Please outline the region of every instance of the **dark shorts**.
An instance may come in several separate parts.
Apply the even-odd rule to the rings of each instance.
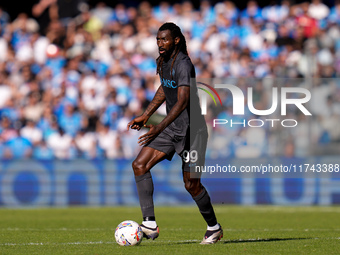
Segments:
[[[166,129],[162,132],[153,140],[149,144],[145,145],[147,146],[167,154],[166,159],[171,160],[175,152],[181,157],[182,161],[182,167],[183,171],[188,172],[195,172],[195,166],[204,166],[205,162],[205,157],[208,137],[208,133],[205,127],[191,134],[188,133],[186,136],[181,136],[173,135],[169,129]]]

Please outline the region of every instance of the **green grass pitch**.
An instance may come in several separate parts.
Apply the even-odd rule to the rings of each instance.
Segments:
[[[157,222],[160,228],[160,236],[155,241],[144,239],[139,246],[127,247],[122,247],[115,243],[114,236],[115,227],[122,221],[128,219],[140,222],[141,216],[140,209],[136,207],[109,207],[97,208],[89,207],[26,209],[0,209],[0,254],[134,254],[256,254],[340,254],[340,207],[289,207],[267,206],[251,206],[247,207],[222,205],[215,207],[216,214],[224,229],[224,236],[221,241],[214,245],[203,246],[199,244],[205,232],[206,226],[197,208],[193,206],[181,207],[156,207]]]

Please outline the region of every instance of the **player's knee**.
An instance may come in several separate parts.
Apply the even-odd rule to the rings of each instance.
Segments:
[[[135,176],[139,176],[145,173],[146,173],[146,165],[141,162],[137,160],[134,160],[132,164],[132,166],[134,173]]]
[[[191,180],[188,179],[184,181],[185,188],[193,197],[198,195],[200,193],[201,189],[201,187],[200,182],[198,182]]]

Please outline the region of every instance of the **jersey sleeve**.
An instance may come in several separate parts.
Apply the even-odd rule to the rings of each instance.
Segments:
[[[195,70],[193,64],[190,62],[192,61],[182,61],[178,66],[178,86],[190,86],[191,84],[191,79],[195,78]]]

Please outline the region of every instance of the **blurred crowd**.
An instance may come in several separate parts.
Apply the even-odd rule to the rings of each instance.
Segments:
[[[257,109],[268,109],[267,90],[275,85],[275,79],[288,78],[295,81],[294,86],[307,86],[314,96],[309,104],[315,121],[311,123],[296,111],[290,112],[299,120],[299,127],[288,131],[249,128],[224,130],[227,135],[212,131],[208,153],[211,157],[225,156],[254,157],[266,155],[305,156],[310,152],[311,141],[315,144],[329,144],[340,140],[340,133],[333,128],[339,123],[340,109],[340,85],[335,78],[340,77],[340,2],[328,7],[319,0],[297,4],[284,0],[279,4],[270,5],[260,8],[256,1],[248,1],[246,9],[240,10],[230,1],[219,2],[213,6],[209,1],[202,1],[197,9],[188,1],[171,5],[164,1],[153,7],[147,2],[142,2],[137,6],[127,6],[118,3],[113,9],[101,2],[92,7],[82,0],[68,1],[62,0],[38,0],[32,8],[32,15],[22,13],[13,19],[0,7],[0,158],[6,159],[31,158],[41,159],[106,158],[133,158],[140,149],[136,141],[142,132],[127,131],[127,124],[133,117],[141,114],[151,100],[159,84],[155,60],[158,54],[155,36],[160,25],[169,20],[180,26],[186,37],[188,51],[195,67],[198,78],[233,78],[242,83],[242,79],[262,82],[253,82],[257,97],[254,104]],[[213,112],[217,117],[229,116],[229,108]],[[165,107],[161,107],[157,113],[160,117],[165,114]],[[230,97],[226,96],[225,105],[230,106]],[[229,148],[222,153],[218,147]],[[259,117],[248,115],[250,119]]]

